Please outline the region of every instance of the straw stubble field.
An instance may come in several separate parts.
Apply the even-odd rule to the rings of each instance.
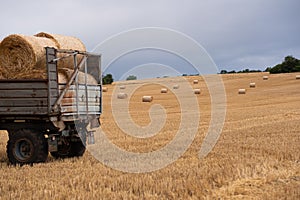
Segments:
[[[211,153],[201,161],[197,156],[203,139],[208,129],[210,118],[210,96],[203,80],[199,77],[187,77],[193,88],[201,88],[201,94],[197,96],[201,114],[201,120],[196,138],[186,153],[179,159],[167,167],[155,172],[140,174],[133,174],[117,171],[102,164],[87,153],[81,158],[75,158],[63,160],[55,160],[49,156],[47,163],[30,166],[16,167],[8,165],[5,149],[7,138],[7,134],[0,134],[0,199],[26,198],[39,199],[149,199],[290,199],[300,199],[300,93],[300,81],[295,79],[295,74],[288,74],[270,75],[267,81],[262,79],[263,73],[247,74],[222,75],[227,95],[227,115],[223,131],[217,144]],[[111,106],[111,95],[114,86],[108,86],[108,92],[103,93],[104,97],[104,113],[101,118],[103,130],[107,133],[108,138],[117,145],[126,150],[136,152],[146,152],[156,150],[167,144],[175,135],[180,123],[180,114],[179,103],[171,92],[164,94],[160,93],[161,86],[154,84],[139,88],[131,99],[129,107],[132,118],[138,125],[147,125],[150,121],[147,109],[153,104],[161,104],[166,109],[167,119],[165,127],[154,137],[146,139],[139,139],[123,134],[112,119]],[[250,82],[256,82],[256,88],[248,88],[246,94],[238,95],[238,88],[249,87]],[[144,94],[154,96],[152,103],[142,103],[141,98]],[[199,79],[198,85],[192,85],[195,78]]]

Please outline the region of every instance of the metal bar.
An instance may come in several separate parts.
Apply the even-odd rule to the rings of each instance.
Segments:
[[[85,62],[84,70],[85,74],[85,90],[86,102],[86,106],[87,116],[89,113],[89,108],[88,110],[89,106],[88,93],[87,78],[87,62]]]
[[[69,54],[65,56],[60,57],[52,60],[51,62],[56,62],[63,59],[67,58],[76,54],[78,53],[76,51],[75,53]]]
[[[79,95],[78,97],[79,93],[78,88],[79,87],[78,84],[78,72],[75,77],[76,94],[76,103],[77,113],[77,117],[79,117]],[[76,69],[77,65],[77,60],[76,56],[77,54],[72,55],[74,56],[74,70]]]
[[[78,73],[79,70],[86,61],[86,57],[85,56],[77,67],[72,74],[70,79],[66,85],[65,89],[63,90],[57,100],[52,108],[54,110],[56,109],[62,100],[64,96],[68,90],[75,78]]]
[[[84,51],[78,51],[63,49],[58,49],[57,52],[60,53],[65,53],[70,54],[74,53],[88,56],[99,56],[100,54],[93,53]]]
[[[100,98],[100,111],[102,114],[102,77],[101,62],[102,64],[101,60],[102,58],[100,54],[99,56],[99,68],[98,72],[99,74],[98,75],[99,79],[100,79],[98,83],[100,84],[100,91],[101,89]]]

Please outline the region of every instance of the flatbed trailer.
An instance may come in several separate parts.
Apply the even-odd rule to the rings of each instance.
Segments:
[[[7,145],[7,155],[11,163],[16,164],[26,164],[46,161],[49,153],[56,158],[61,158],[81,156],[85,153],[87,138],[93,141],[93,131],[87,131],[88,124],[92,129],[100,126],[100,116],[102,112],[102,104],[101,55],[84,52],[67,50],[62,50],[46,47],[46,55],[47,79],[18,80],[0,80],[0,130],[7,130],[9,137]],[[59,83],[58,66],[58,62],[73,56],[74,71],[65,83]],[[93,77],[95,84],[88,84],[88,77]],[[79,73],[84,74],[84,80],[78,81]],[[82,57],[81,62],[77,63],[77,55]],[[56,55],[63,55],[61,58]]]

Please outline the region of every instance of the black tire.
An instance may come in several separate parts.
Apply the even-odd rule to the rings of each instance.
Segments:
[[[10,163],[15,164],[29,164],[41,162],[45,162],[47,160],[48,154],[48,144],[46,139],[43,134],[42,134],[37,131],[24,129],[20,129],[22,130],[15,131],[11,134],[9,134],[9,140],[7,144],[7,155],[10,162]]]
[[[51,152],[51,155],[55,158],[64,158],[79,157],[83,156],[84,152],[85,152],[86,148],[81,141],[77,141],[75,142],[71,142],[68,144],[64,144],[59,146],[57,152]]]

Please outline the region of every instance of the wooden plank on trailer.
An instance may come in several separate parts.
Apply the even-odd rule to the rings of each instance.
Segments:
[[[101,95],[100,91],[88,90],[88,97],[91,98],[97,98],[101,97]],[[69,90],[69,92],[68,90],[64,96],[64,98],[69,98],[76,97],[76,91],[74,90]],[[85,90],[78,90],[78,96],[79,98],[84,97],[84,99],[86,95]]]
[[[72,112],[76,113],[77,111],[77,107],[75,106],[62,106],[61,108],[61,112],[64,113],[72,113]],[[89,106],[89,111],[94,112],[100,111],[100,106]],[[79,112],[81,112],[85,113],[87,110],[86,111],[86,106],[79,106]]]
[[[0,107],[0,115],[29,115],[27,114],[32,115],[38,114],[39,115],[43,115],[47,114],[48,108],[46,107]]]
[[[48,87],[46,82],[15,82],[2,82],[0,85],[0,90],[16,90],[33,89],[41,89],[41,90],[49,88]]]
[[[48,103],[48,102],[47,98],[13,98],[9,98],[7,99],[0,99],[0,107],[14,107],[12,106],[19,107],[24,107],[28,106],[29,107],[44,106],[46,107]]]
[[[0,98],[46,98],[48,95],[48,91],[46,90],[28,89],[24,89],[20,90],[0,90]]]

